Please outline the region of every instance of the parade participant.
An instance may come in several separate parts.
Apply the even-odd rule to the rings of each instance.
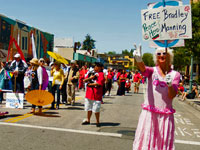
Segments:
[[[42,88],[42,79],[43,81],[42,76],[43,78],[42,73],[42,69],[43,68],[39,67],[39,63],[37,58],[33,58],[30,62],[31,66],[32,66],[31,79],[31,85],[29,86],[30,88],[30,90],[41,90]],[[35,114],[35,111],[36,105],[33,105],[32,103],[32,110],[33,111],[29,112]],[[42,106],[38,106],[39,110],[38,113],[41,114],[42,112]]]
[[[79,71],[79,89],[84,89],[84,85],[83,81],[85,76],[85,70],[86,72],[85,67],[86,66],[82,66],[82,67]]]
[[[63,83],[61,91],[62,95],[62,103],[65,104],[67,103],[67,92],[65,91],[67,91],[66,87],[67,89],[66,85],[67,87],[66,83],[67,85],[67,79],[64,79],[64,83]],[[65,75],[66,73],[68,70],[68,69],[66,65],[62,63],[61,66],[63,67],[61,67],[64,73]]]
[[[52,93],[52,86],[53,76],[51,74],[51,69],[52,71],[54,67],[54,63],[52,62],[50,63],[49,64],[49,69],[47,71],[49,79],[48,86],[48,92]]]
[[[4,85],[5,73],[5,68],[4,70],[3,65],[1,61],[0,62],[0,90],[3,89],[4,89]],[[3,93],[4,92],[0,91],[0,105],[2,103],[3,99]]]
[[[142,77],[141,76],[139,72],[137,71],[136,70],[133,81],[134,83],[134,93],[138,93],[139,91],[140,81]]]
[[[56,109],[59,109],[60,99],[60,92],[62,88],[64,81],[64,73],[62,69],[61,68],[61,63],[57,61],[54,63],[54,67],[52,67],[51,74],[53,76],[52,89],[52,93],[54,97],[54,100],[51,105],[51,109],[55,109],[54,104],[55,106],[55,91],[57,91],[57,102]]]
[[[90,120],[92,115],[92,112],[95,113],[96,121],[96,126],[99,127],[100,127],[100,110],[103,93],[103,86],[105,82],[104,73],[103,74],[102,69],[103,65],[101,63],[97,62],[96,61],[94,69],[95,73],[94,75],[90,75],[89,77],[89,73],[85,80],[84,81],[84,82],[88,82],[87,84],[85,100],[85,111],[87,111],[87,119],[82,122],[82,125],[88,125],[90,124]]]
[[[131,86],[131,82],[129,78],[127,78],[125,85],[125,87],[128,94],[129,92],[131,89],[130,90]]]
[[[40,58],[39,61],[39,71],[43,73],[38,73],[42,75],[42,77],[38,79],[40,79],[43,80],[39,82],[43,84],[39,85],[42,86],[38,89],[42,90],[46,90],[46,89],[48,86],[48,78],[49,80],[48,74],[45,67],[45,62],[44,58]]]
[[[125,84],[127,77],[126,71],[124,69],[120,72],[122,73],[119,75],[119,87],[118,85],[117,95],[121,96],[125,96]]]
[[[179,73],[171,69],[173,58],[173,54],[171,50],[167,48],[167,54],[164,48],[157,48],[155,55],[155,61],[156,67],[146,67],[142,60],[141,51],[141,47],[133,53],[138,66],[142,74],[148,78],[147,92],[145,95],[145,99],[142,105],[142,111],[139,120],[133,144],[133,150],[153,149],[162,150],[166,149],[167,150],[174,150],[174,134],[175,130],[174,119],[173,113],[176,113],[172,106],[173,99],[176,95],[178,88],[180,77]]]
[[[107,93],[106,94],[107,96],[111,96],[110,92],[111,92],[112,85],[114,74],[115,73],[113,73],[111,68],[108,68],[108,71],[106,75],[106,89]]]
[[[26,61],[21,60],[21,57],[19,53],[18,53],[14,55],[15,60],[13,61],[12,62],[9,68],[9,66],[6,66],[6,70],[12,71],[14,75],[13,74],[12,80],[13,90],[16,92],[24,93],[24,76],[25,72],[28,67],[26,63],[24,62]]]
[[[67,85],[67,100],[68,104],[71,104],[72,106],[75,105],[75,89],[78,81],[79,75],[79,71],[77,67],[76,66],[76,62],[77,61],[73,60],[71,62],[71,67],[65,75],[65,76],[68,80]]]

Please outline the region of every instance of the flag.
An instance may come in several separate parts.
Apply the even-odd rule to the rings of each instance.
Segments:
[[[33,58],[37,58],[36,50],[35,45],[33,33],[32,34],[31,38],[32,42],[32,48]]]
[[[12,72],[6,71],[6,77],[7,75],[8,79],[11,79],[13,75],[13,73]]]

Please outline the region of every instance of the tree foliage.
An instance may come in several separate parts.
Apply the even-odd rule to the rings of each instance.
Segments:
[[[185,40],[185,47],[175,48],[174,55],[174,65],[175,69],[179,70],[183,70],[184,66],[191,64],[190,63],[190,56],[193,55],[195,60],[198,60],[200,56],[200,18],[199,20],[200,14],[200,2],[196,2],[198,3],[194,3],[190,6],[192,6],[192,39],[189,39]]]
[[[142,59],[145,65],[148,66],[152,66],[150,67],[154,66],[153,55],[150,53],[144,53]]]
[[[107,53],[105,54],[111,55],[115,55],[117,53],[114,51],[110,51]]]
[[[95,48],[95,42],[97,42],[93,39],[92,38],[88,33],[85,37],[85,40],[83,41],[83,45],[81,49],[84,50],[91,50]]]
[[[81,46],[81,42],[78,41],[76,46],[78,47],[75,47],[79,50]]]

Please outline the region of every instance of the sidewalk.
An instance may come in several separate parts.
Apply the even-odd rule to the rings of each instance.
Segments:
[[[194,108],[200,111],[200,99],[198,98],[194,98],[196,99],[186,99],[184,102],[190,105]]]

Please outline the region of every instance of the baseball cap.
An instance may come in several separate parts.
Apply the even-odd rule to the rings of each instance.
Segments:
[[[19,53],[16,53],[14,56],[14,58],[20,58],[21,57]]]

